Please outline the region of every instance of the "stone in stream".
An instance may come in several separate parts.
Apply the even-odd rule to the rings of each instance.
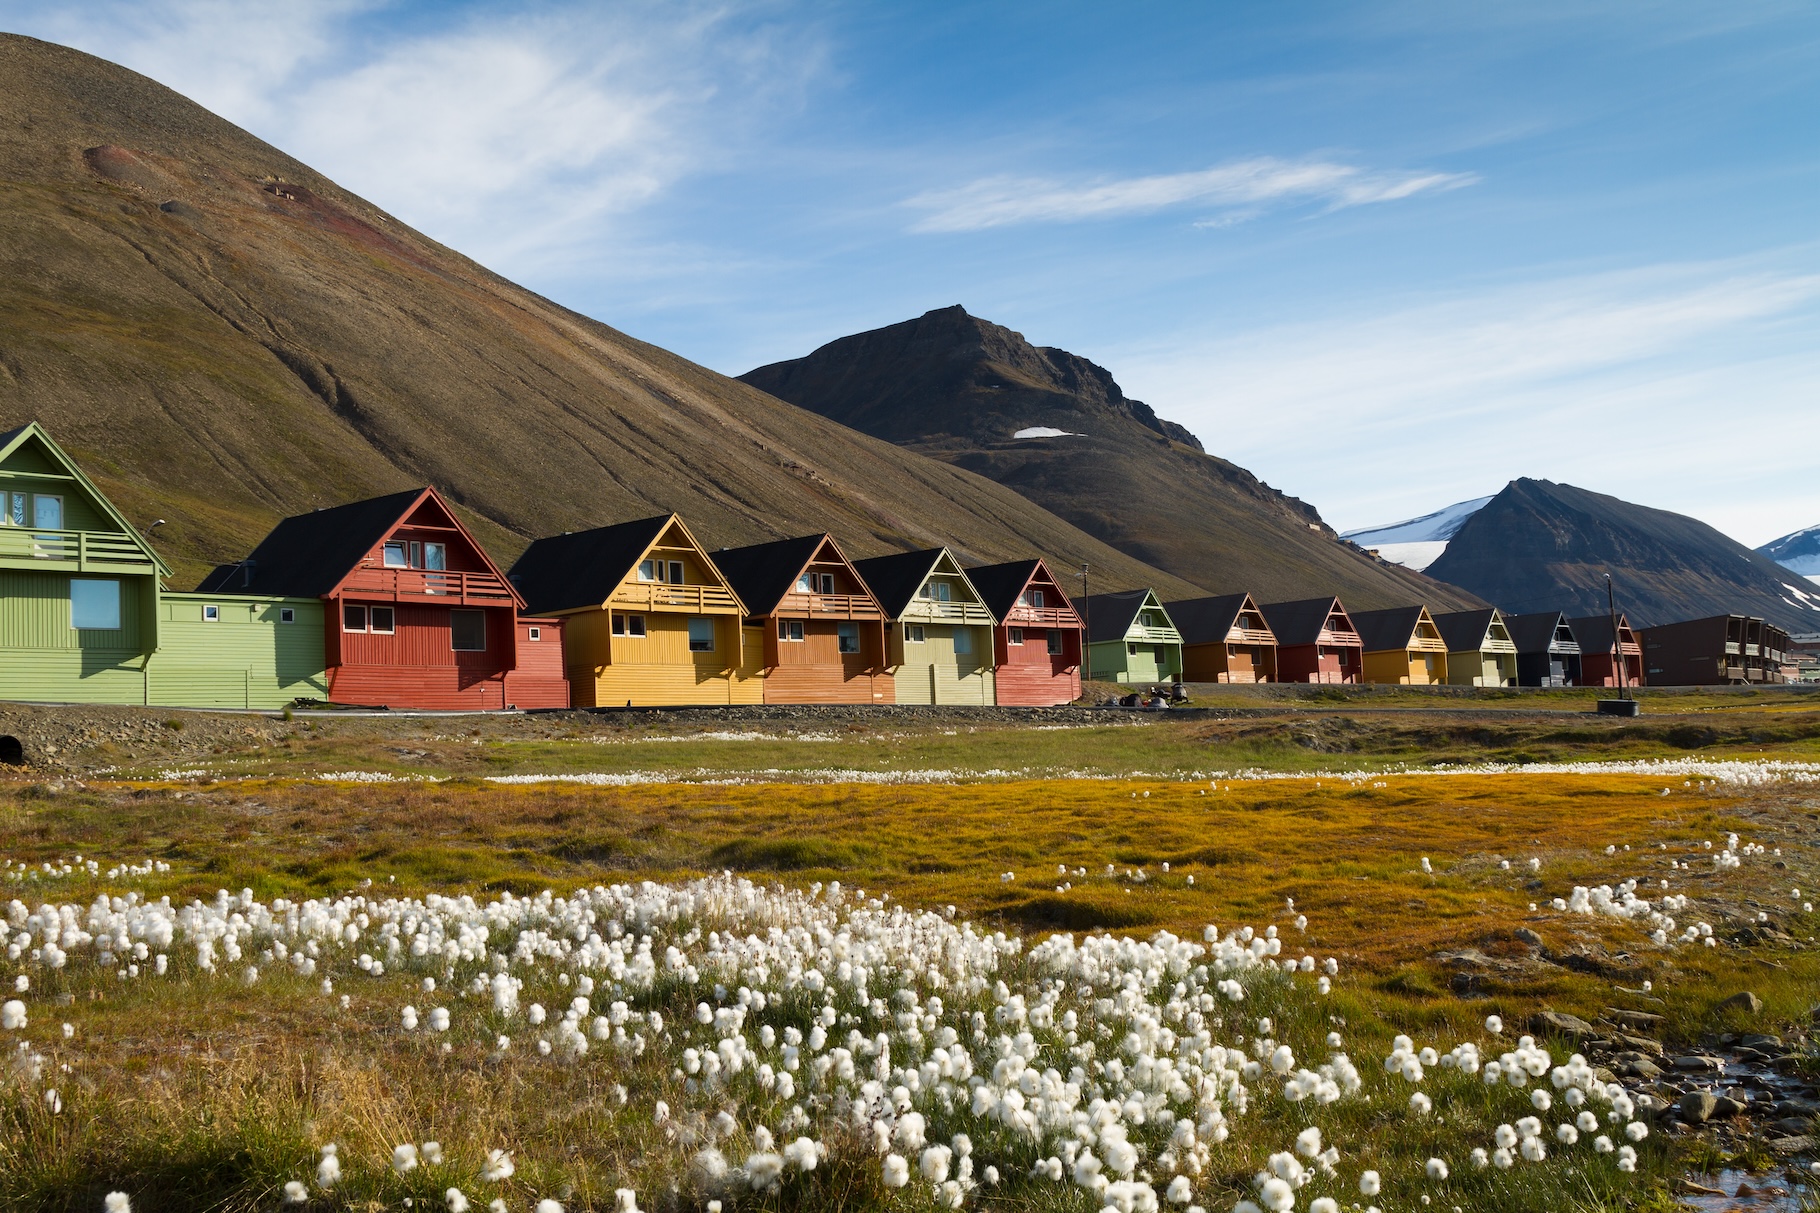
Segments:
[[[1674,1067],[1677,1071],[1687,1073],[1711,1073],[1723,1071],[1725,1064],[1721,1058],[1704,1055],[1688,1055],[1675,1058]]]
[[[1703,1124],[1712,1119],[1719,1100],[1710,1092],[1702,1091],[1691,1091],[1681,1097],[1677,1105],[1681,1118],[1692,1124]]]
[[[1811,1153],[1815,1148],[1815,1140],[1811,1135],[1803,1135],[1775,1138],[1768,1141],[1769,1148],[1778,1154],[1791,1156]]]

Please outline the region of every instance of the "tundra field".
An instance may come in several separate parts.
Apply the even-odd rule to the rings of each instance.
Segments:
[[[97,1210],[121,1192],[135,1209],[680,1209],[1354,1210],[1668,1210],[1697,1190],[1685,1177],[1744,1171],[1784,1209],[1808,1208],[1820,1058],[1809,1039],[1820,988],[1811,887],[1820,882],[1820,701],[1795,693],[1655,697],[1635,722],[1469,700],[1240,701],[1225,719],[1102,714],[767,717],[724,713],[508,718],[277,718],[109,709],[0,709],[34,766],[1,784],[0,1209]]]

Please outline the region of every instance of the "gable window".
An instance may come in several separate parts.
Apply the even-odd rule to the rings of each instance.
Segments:
[[[808,594],[814,592],[814,574],[805,571],[799,575],[796,581],[796,592]]]
[[[1039,609],[1044,607],[1045,603],[1044,591],[1040,589],[1030,589],[1025,591],[1022,599],[1023,605]]]
[[[1012,646],[1023,646],[1025,642],[1024,628],[1013,627],[1008,630],[1008,644]]]
[[[661,562],[651,559],[640,561],[637,571],[637,580],[641,582],[655,582],[661,580]]]
[[[442,543],[426,543],[422,545],[423,557],[422,567],[430,570],[439,571],[446,571],[446,545]]]
[[[395,630],[395,609],[388,606],[372,606],[370,610],[370,622],[369,629],[372,633],[385,634],[393,634]],[[484,642],[476,647],[484,648]],[[471,612],[477,616],[480,612]]]
[[[819,575],[820,585],[820,592],[824,595],[831,595],[835,593],[835,578],[833,574],[827,573],[823,573]]]
[[[534,642],[541,642],[541,628],[537,626],[532,626],[528,628],[528,640]]]
[[[1052,630],[1047,633],[1047,651],[1049,655],[1056,656],[1062,655],[1064,651],[1063,634],[1058,630]]]
[[[295,608],[284,607],[279,609],[279,622],[282,624],[292,624],[296,622],[296,615]]]
[[[674,585],[684,585],[684,565],[682,561],[668,561],[668,583]]]
[[[454,651],[484,651],[486,647],[485,611],[451,609],[450,613],[451,645]],[[383,608],[375,608],[375,616]]]
[[[691,652],[713,652],[715,648],[715,623],[711,617],[696,616],[688,619],[689,648]]]
[[[0,519],[0,524],[24,527],[27,523],[27,494],[22,492],[13,492],[5,495],[0,495],[0,505],[4,505],[4,517]]]
[[[961,627],[953,629],[953,636],[954,652],[958,655],[969,655],[973,652],[972,633],[972,628]]]
[[[343,611],[343,632],[363,633],[367,631],[367,611],[365,605],[349,604],[344,604]]]
[[[837,624],[838,642],[838,652],[842,654],[859,654],[861,649],[859,626],[856,622],[841,622]]]
[[[446,569],[446,543],[428,543],[401,539],[388,541],[382,546],[382,562],[385,567],[426,569],[440,571]]]
[[[616,636],[627,636],[637,638],[643,638],[646,634],[645,619],[643,615],[616,614],[612,618],[612,634]]]
[[[220,622],[220,607],[217,605],[210,604],[202,606],[202,620],[206,623]]]
[[[409,545],[403,541],[391,541],[384,544],[382,550],[382,561],[384,566],[390,568],[401,568],[410,567],[409,556]]]
[[[803,622],[799,620],[780,620],[778,622],[778,640],[789,642],[800,642],[804,640]]]
[[[62,529],[64,524],[63,509],[63,499],[59,496],[34,493],[32,526],[55,530]]]
[[[121,596],[120,581],[112,579],[81,579],[71,578],[70,585],[71,627],[80,630],[115,630],[121,628]]]
[[[904,638],[907,643],[925,643],[925,629],[923,625],[917,624],[905,624],[904,629]]]

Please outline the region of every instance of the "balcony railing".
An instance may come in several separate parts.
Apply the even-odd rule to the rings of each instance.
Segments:
[[[871,597],[864,595],[830,594],[813,594],[790,592],[780,601],[776,613],[782,615],[876,620],[883,618],[883,613]]]
[[[490,572],[464,572],[390,567],[362,566],[344,584],[343,593],[354,596],[399,601],[426,601],[465,606],[510,606],[514,601],[511,589],[501,578]]]
[[[981,604],[970,602],[936,600],[919,597],[914,599],[904,609],[901,617],[906,620],[945,623],[989,624],[993,621],[990,612]]]
[[[1037,626],[1080,627],[1079,616],[1070,609],[1058,607],[1034,607],[1019,603],[1012,607],[1004,623],[1019,626]]]
[[[1128,642],[1176,644],[1181,643],[1181,637],[1178,631],[1172,628],[1135,625],[1128,630],[1123,639]]]
[[[612,595],[611,602],[615,608],[630,610],[672,611],[696,613],[737,613],[740,605],[729,591],[719,586],[676,584],[657,582],[634,582],[621,585]]]
[[[1273,633],[1267,630],[1234,627],[1227,633],[1226,643],[1270,646],[1277,644]]]
[[[156,573],[156,563],[132,538],[117,533],[63,530],[49,530],[6,526],[0,528],[0,562],[10,567],[41,567],[48,564],[73,572],[102,571],[147,574]]]

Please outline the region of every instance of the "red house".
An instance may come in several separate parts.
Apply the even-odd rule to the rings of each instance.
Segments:
[[[1581,686],[1606,687],[1637,687],[1645,685],[1642,646],[1623,613],[1616,614],[1616,637],[1613,632],[1613,620],[1609,614],[1570,619],[1570,626],[1581,647]]]
[[[1341,601],[1333,596],[1262,605],[1260,609],[1277,642],[1277,677],[1280,682],[1332,683],[1349,684],[1360,682],[1363,670],[1363,642]]]
[[[1061,586],[1041,558],[966,569],[967,575],[997,622],[994,628],[996,703],[1001,706],[1058,706],[1080,698],[1084,631],[1082,622]]]
[[[461,710],[570,706],[562,654],[562,623],[555,619],[521,618],[522,598],[433,488],[423,488],[283,519],[245,560],[215,568],[197,590],[322,598],[325,602],[325,644],[329,696],[332,702],[402,708]]]

